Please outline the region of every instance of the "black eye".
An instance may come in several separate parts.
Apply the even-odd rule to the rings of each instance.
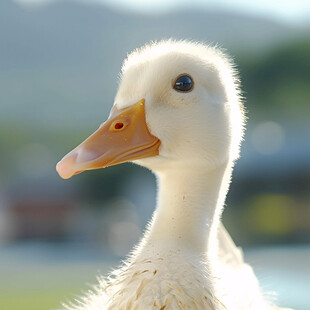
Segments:
[[[183,75],[178,76],[174,82],[173,87],[176,91],[183,92],[188,92],[192,90],[194,83],[192,79],[189,75],[185,74],[181,74]]]

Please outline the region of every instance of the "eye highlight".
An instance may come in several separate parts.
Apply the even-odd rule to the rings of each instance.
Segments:
[[[175,79],[173,83],[173,87],[176,91],[181,92],[189,92],[193,89],[194,83],[194,82],[190,75],[186,74],[181,74]]]

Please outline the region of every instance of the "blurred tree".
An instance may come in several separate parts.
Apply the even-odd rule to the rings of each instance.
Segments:
[[[256,112],[261,115],[276,110],[277,113],[283,116],[288,115],[292,112],[297,116],[305,112],[310,112],[310,86],[310,40],[307,38],[278,46],[268,54],[256,56],[249,55],[245,57],[237,57],[237,62],[239,65],[242,78],[243,89],[246,99],[247,108],[252,112],[251,118],[256,116]]]

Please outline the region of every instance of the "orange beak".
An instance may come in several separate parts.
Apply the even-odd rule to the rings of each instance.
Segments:
[[[84,171],[102,168],[130,161],[158,155],[159,152],[160,140],[151,134],[148,129],[145,118],[145,100],[143,99],[133,105],[119,110],[115,107],[112,108],[109,119],[99,127],[99,129],[83,142],[69,153],[57,164],[56,169],[59,174],[62,178],[67,179],[74,175]]]

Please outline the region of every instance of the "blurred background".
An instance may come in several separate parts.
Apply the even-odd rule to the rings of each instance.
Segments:
[[[0,310],[35,310],[56,309],[62,301],[73,298],[88,288],[87,283],[96,283],[96,275],[107,272],[119,262],[139,239],[155,205],[155,181],[153,175],[145,169],[128,164],[82,174],[66,181],[60,179],[55,170],[55,165],[59,159],[96,129],[108,115],[117,87],[117,77],[123,60],[128,52],[147,42],[166,38],[189,39],[218,44],[229,51],[239,67],[249,120],[241,158],[237,164],[223,217],[224,223],[238,245],[244,247],[247,260],[253,265],[265,291],[275,291],[280,305],[302,310],[309,310],[310,269],[310,1],[246,1],[210,0],[180,1],[96,0],[90,1],[0,0]]]

